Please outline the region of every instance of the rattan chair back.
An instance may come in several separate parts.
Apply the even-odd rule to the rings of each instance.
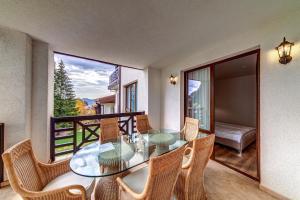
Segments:
[[[120,135],[120,131],[118,123],[118,118],[108,118],[106,119],[101,119],[100,124],[100,136],[99,138],[101,143],[105,143],[107,141],[115,139]]]
[[[206,196],[204,188],[204,180],[203,178],[204,174],[204,170],[209,160],[212,153],[215,139],[215,135],[213,134],[206,137],[193,140],[193,145],[190,157],[187,162],[183,166],[178,178],[174,192],[178,200],[205,200]]]
[[[138,132],[141,133],[146,133],[152,129],[149,122],[148,115],[137,115],[136,118],[136,127]]]
[[[185,124],[183,129],[183,133],[185,138],[187,141],[191,141],[195,139],[196,139],[197,136],[199,132],[199,120],[197,119],[186,117],[185,120]]]

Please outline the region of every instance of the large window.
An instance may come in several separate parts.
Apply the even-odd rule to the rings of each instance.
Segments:
[[[111,86],[110,78],[117,69],[117,65],[75,56],[68,55],[61,53],[55,53],[54,56],[55,63],[54,86],[54,117],[83,115],[106,114],[114,113],[114,104],[119,102],[115,102],[116,91]]]
[[[187,72],[186,73],[186,116],[193,118],[199,119],[200,123],[200,127],[198,128],[205,130],[210,131],[210,69],[209,67],[207,68],[199,69]]]
[[[125,112],[136,112],[137,110],[137,82],[135,82],[125,86],[125,95],[126,93],[125,102]]]

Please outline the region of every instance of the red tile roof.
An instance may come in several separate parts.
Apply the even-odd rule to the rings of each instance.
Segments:
[[[109,95],[111,96],[107,96],[100,98],[96,99],[96,102],[101,104],[108,103],[115,103],[115,95]]]

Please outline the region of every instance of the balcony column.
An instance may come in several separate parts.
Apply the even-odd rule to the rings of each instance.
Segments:
[[[33,40],[32,45],[32,109],[31,128],[32,126],[31,134],[31,138],[33,146],[34,151],[39,160],[46,162],[49,160],[50,150],[50,118],[53,113],[53,99],[54,64],[54,56],[52,51],[47,43],[37,40]]]
[[[148,67],[149,68],[145,69],[146,73],[147,96],[147,111],[151,124],[154,129],[158,129],[162,127],[161,126],[160,119],[161,119],[160,112],[161,114],[160,105],[160,99],[161,77],[161,71],[160,69]]]

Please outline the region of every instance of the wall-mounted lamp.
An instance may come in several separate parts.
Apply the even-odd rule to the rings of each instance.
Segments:
[[[282,64],[286,64],[290,62],[292,60],[291,53],[292,46],[295,44],[287,41],[286,42],[286,38],[284,37],[283,42],[277,47],[276,48],[277,52],[278,51],[279,58],[279,62]]]
[[[169,78],[170,84],[175,85],[176,85],[177,81],[177,77],[172,75],[171,73],[171,76]]]

